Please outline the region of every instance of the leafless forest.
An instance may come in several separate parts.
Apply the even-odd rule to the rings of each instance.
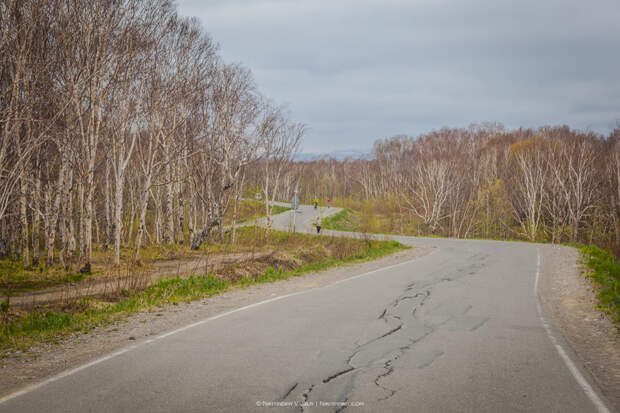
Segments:
[[[618,253],[620,237],[619,219],[620,185],[620,128],[616,128],[609,136],[572,130],[566,126],[531,129],[506,130],[500,124],[473,125],[466,129],[443,129],[417,137],[400,136],[375,142],[372,159],[363,160],[346,160],[342,162],[326,159],[297,165],[304,199],[312,199],[315,190],[321,197],[334,196],[340,204],[358,209],[374,231],[409,234],[506,239],[520,239],[534,241],[595,243]]]
[[[306,128],[288,119],[283,110],[259,93],[248,68],[221,61],[216,44],[195,20],[179,17],[173,3],[163,0],[0,0],[0,256],[22,261],[25,267],[44,263],[89,271],[93,249],[112,250],[115,262],[119,263],[121,246],[131,246],[136,260],[145,244],[186,243],[195,248],[224,233],[224,216],[234,210],[240,199],[260,191],[264,200],[289,200],[296,186],[303,200],[332,197],[338,205],[355,207],[367,216],[385,218],[372,230],[410,234],[595,243],[618,252],[620,241],[619,215],[620,187],[620,128],[605,136],[559,127],[507,130],[496,124],[473,126],[467,129],[443,129],[414,138],[402,136],[376,142],[371,159],[336,161],[292,162]]]
[[[280,179],[305,130],[303,125],[290,122],[281,109],[258,92],[249,69],[221,61],[216,44],[195,20],[178,17],[174,4],[164,0],[1,0],[0,5],[0,255],[22,260],[25,267],[40,263],[43,253],[47,267],[55,263],[89,272],[93,248],[114,249],[114,261],[118,263],[121,244],[131,244],[137,258],[144,243],[191,243],[194,248],[222,231],[223,216],[240,197],[248,169],[254,170],[254,181],[267,200],[276,197]]]

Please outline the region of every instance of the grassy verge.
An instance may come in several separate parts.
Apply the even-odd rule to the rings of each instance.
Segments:
[[[265,204],[262,202],[254,200],[245,200],[241,202],[240,201],[237,213],[237,223],[243,223],[248,221],[257,219],[262,218],[266,216],[265,211]],[[278,205],[272,205],[272,215],[276,215],[290,210],[292,208]],[[231,220],[232,216],[226,218]],[[230,211],[229,214],[233,214]]]
[[[16,349],[24,350],[35,344],[54,342],[76,333],[86,333],[95,328],[119,321],[134,313],[146,310],[151,311],[169,304],[176,305],[220,293],[229,289],[269,282],[273,282],[308,273],[325,270],[332,267],[376,259],[404,249],[410,248],[394,241],[360,240],[302,234],[293,234],[276,231],[271,231],[268,237],[261,235],[264,244],[272,247],[280,245],[296,246],[300,252],[292,261],[300,264],[287,267],[279,266],[259,267],[243,266],[251,268],[263,268],[260,272],[234,277],[212,273],[204,275],[193,275],[186,278],[177,277],[161,280],[143,290],[132,292],[124,292],[123,296],[115,300],[107,300],[102,297],[83,298],[59,309],[38,309],[24,314],[9,314],[10,303],[5,303],[0,306],[1,313],[0,350],[6,353]],[[255,228],[244,228],[238,235],[241,243],[248,242],[257,242],[256,234],[265,234]]]
[[[323,220],[323,225],[325,229],[335,230],[342,231],[360,231],[360,226],[359,217],[356,212],[349,208],[345,208],[337,213],[331,216],[327,217]]]
[[[389,216],[383,211],[374,207],[365,207],[358,211],[350,208],[345,208],[335,215],[328,217],[323,221],[326,229],[355,232],[391,234],[408,235],[416,235],[415,231],[411,228],[399,226],[393,216]]]
[[[594,246],[580,246],[583,262],[591,271],[587,274],[600,287],[598,294],[599,304],[598,308],[603,311],[611,315],[615,323],[620,323],[620,264],[611,253]]]

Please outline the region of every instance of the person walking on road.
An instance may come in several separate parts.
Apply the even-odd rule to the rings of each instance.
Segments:
[[[322,220],[321,220],[320,216],[317,216],[316,223],[317,234],[320,234],[322,224]]]
[[[327,207],[329,210],[330,206],[331,200],[329,197],[327,200]]]
[[[318,206],[319,201],[317,197],[315,197],[313,201],[314,209],[316,210]]]

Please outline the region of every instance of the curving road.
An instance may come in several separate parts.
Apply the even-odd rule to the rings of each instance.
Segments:
[[[209,319],[131,347],[1,401],[1,412],[161,412],[332,411],[417,412],[608,412],[597,390],[573,359],[540,311],[536,291],[539,258],[536,244],[397,237],[402,243],[437,247],[429,254],[418,259],[367,273],[327,286],[273,299]],[[296,218],[300,230],[310,230],[315,211],[304,206]],[[292,211],[277,216],[273,225],[287,229]]]

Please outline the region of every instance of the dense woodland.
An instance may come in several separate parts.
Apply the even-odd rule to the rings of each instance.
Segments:
[[[194,248],[223,230],[223,216],[232,209],[241,195],[247,169],[253,170],[255,184],[266,200],[278,197],[279,181],[305,130],[303,125],[289,121],[281,109],[258,92],[249,69],[237,64],[226,64],[218,55],[218,47],[196,21],[178,16],[173,2],[162,0],[0,0],[0,255],[23,261],[24,266],[55,263],[89,272],[94,248],[114,249],[114,261],[118,263],[121,244],[132,245],[137,259],[144,243],[191,243]]]
[[[135,260],[146,243],[181,243],[195,247],[223,235],[225,215],[234,214],[241,198],[261,193],[263,200],[289,200],[295,188],[306,203],[316,196],[359,210],[372,224],[375,216],[384,218],[366,229],[382,232],[545,241],[594,243],[618,252],[620,243],[620,128],[605,136],[560,127],[508,130],[497,124],[478,125],[465,129],[443,129],[416,137],[402,136],[376,141],[371,158],[340,161],[328,159],[293,163],[305,126],[289,120],[284,111],[259,93],[248,68],[222,61],[215,43],[196,21],[178,16],[174,4],[165,0],[0,0],[0,256],[21,261],[25,267],[56,264],[89,272],[94,249],[113,251],[114,262],[119,263],[121,246],[131,246]],[[265,215],[272,213],[266,201]]]
[[[410,234],[505,239],[518,239],[534,241],[594,243],[618,252],[620,240],[620,128],[616,128],[609,136],[573,130],[566,126],[508,130],[497,124],[473,125],[466,129],[443,129],[416,137],[402,136],[376,141],[371,159],[336,161],[330,158],[298,165],[303,198],[309,200],[317,193],[321,198],[332,197],[340,204],[362,211],[367,220],[383,217],[380,223],[375,223],[373,231]]]

